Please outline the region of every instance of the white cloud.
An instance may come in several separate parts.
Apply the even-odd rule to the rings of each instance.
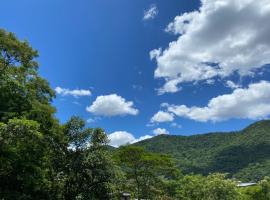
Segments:
[[[141,141],[152,138],[154,136],[149,135],[145,135],[140,137],[139,138],[134,140],[132,143],[136,143],[140,141]]]
[[[160,106],[163,107],[168,107],[169,103],[165,102],[163,104],[162,102]]]
[[[143,20],[147,20],[154,19],[158,14],[158,9],[156,5],[154,4],[152,5],[151,5],[149,9],[145,11],[144,12]]]
[[[157,57],[159,57],[162,52],[161,48],[157,49],[155,49],[150,51],[149,56],[150,54],[150,58],[151,60]]]
[[[208,79],[207,81],[206,79],[206,84],[211,85],[212,85],[216,82],[215,81],[214,79]]]
[[[151,123],[157,123],[166,122],[170,122],[174,120],[174,117],[172,113],[170,113],[162,111],[158,111],[151,119]]]
[[[131,101],[127,101],[123,98],[122,97],[115,94],[110,94],[112,95],[98,96],[96,99],[90,106],[86,108],[87,111],[96,115],[104,116],[108,116],[127,115],[136,115],[140,112],[137,109],[133,108],[133,102]]]
[[[88,123],[94,123],[101,119],[100,117],[95,117],[93,118],[89,118],[85,121]]]
[[[238,84],[237,84],[232,81],[228,80],[226,83],[226,86],[232,89],[240,88],[242,86]]]
[[[176,17],[174,21],[168,25],[165,31],[180,35],[177,40],[170,43],[167,49],[162,51],[158,49],[150,52],[151,59],[156,58],[157,66],[155,73],[155,78],[164,78],[166,82],[165,87],[161,88],[161,93],[168,92],[177,92],[177,86],[184,82],[194,82],[211,79],[217,76],[221,78],[227,77],[236,71],[241,76],[253,74],[255,69],[260,68],[266,64],[270,63],[270,39],[269,35],[270,29],[270,25],[269,21],[270,15],[270,0],[264,0],[256,1],[250,0],[201,0],[201,8],[197,11],[186,13]],[[168,83],[171,87],[166,86]]]
[[[153,129],[153,133],[156,135],[166,135],[170,134],[169,131],[168,131],[164,128],[158,128],[154,130]]]
[[[122,145],[131,144],[138,142],[143,140],[152,138],[153,136],[148,135],[142,136],[136,139],[131,133],[124,131],[117,131],[108,135],[108,137],[110,141],[110,143],[109,143],[111,146],[118,147]]]
[[[95,119],[91,118],[90,118],[85,121],[88,123],[94,123],[95,121]]]
[[[71,90],[66,88],[62,88],[58,86],[58,87],[55,88],[55,92],[60,95],[63,96],[67,96],[69,95],[74,97],[87,96],[91,96],[91,92],[90,90],[80,89]]]
[[[258,83],[249,84],[248,88],[238,88],[234,90],[231,94],[226,94],[215,97],[210,100],[207,106],[203,107],[199,107],[195,106],[189,107],[185,105],[167,105],[168,112],[171,112],[180,117],[184,117],[190,119],[203,122],[210,121],[221,121],[230,119],[234,118],[243,119],[261,119],[266,117],[270,115],[270,82],[262,81]]]
[[[161,95],[165,93],[173,93],[177,92],[181,90],[181,86],[180,88],[178,85],[181,81],[180,79],[176,78],[177,79],[168,80],[164,85],[164,86],[158,89],[158,95]]]
[[[135,139],[135,138],[131,133],[124,131],[118,131],[114,132],[108,135],[108,137],[110,141],[110,145],[116,147],[123,145],[129,144],[133,142]]]

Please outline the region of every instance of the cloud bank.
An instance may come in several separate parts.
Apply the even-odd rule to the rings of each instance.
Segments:
[[[260,81],[262,82],[250,84],[247,88],[238,88],[234,90],[231,94],[227,94],[221,95],[211,99],[205,107],[199,107],[195,106],[189,107],[185,105],[175,105],[163,104],[167,109],[167,111],[172,113],[179,117],[182,117],[202,122],[213,121],[222,121],[230,119],[250,119],[255,120],[265,118],[270,115],[270,82],[264,81]]]
[[[188,12],[176,17],[167,27],[166,31],[174,34],[179,35],[178,39],[170,43],[168,47],[163,51],[159,48],[150,52],[151,59],[155,59],[157,63],[157,67],[155,71],[155,77],[164,79],[166,83],[159,91],[159,95],[170,91],[172,93],[180,90],[179,85],[184,82],[195,82],[210,79],[214,77],[218,77],[222,78],[227,77],[234,73],[238,73],[241,76],[251,75],[258,69],[270,63],[270,39],[269,35],[270,29],[270,0],[264,0],[256,1],[250,0],[201,0],[201,6],[198,11]]]

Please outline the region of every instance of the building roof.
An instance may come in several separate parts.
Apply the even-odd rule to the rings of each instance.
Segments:
[[[249,186],[256,185],[256,183],[252,182],[248,183],[240,183],[236,185],[239,187],[245,187]]]

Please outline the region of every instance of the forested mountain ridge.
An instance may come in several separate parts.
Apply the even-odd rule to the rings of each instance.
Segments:
[[[175,158],[178,165],[183,171],[185,173],[199,173],[206,174],[214,172],[221,172],[228,173],[233,177],[239,178],[245,181],[258,180],[267,175],[270,176],[270,120],[263,120],[252,124],[246,128],[240,131],[221,133],[211,133],[188,136],[164,135],[160,135],[156,137],[136,143],[135,145],[143,147],[147,150],[152,152],[169,154]]]

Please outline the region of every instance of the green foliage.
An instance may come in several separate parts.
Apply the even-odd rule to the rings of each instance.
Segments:
[[[266,120],[256,123],[239,132],[223,133],[213,133],[190,136],[179,136],[161,135],[148,140],[142,141],[133,145],[144,147],[148,151],[158,153],[165,153],[170,155],[176,159],[177,165],[181,168],[184,173],[195,173],[207,175],[207,174],[216,172],[229,173],[229,177],[235,177],[244,181],[256,181],[260,180],[265,176],[270,176],[270,121]]]
[[[263,180],[259,181],[259,182],[257,185],[253,186],[251,186],[243,188],[239,188],[239,192],[241,193],[241,196],[243,200],[269,200],[270,198],[270,181],[269,177],[265,177]]]
[[[7,199],[48,199],[50,195],[48,191],[51,183],[49,179],[48,168],[48,159],[47,155],[48,151],[44,135],[39,130],[39,125],[37,122],[23,119],[12,119],[6,124],[1,123],[0,126],[0,198]]]
[[[177,195],[179,199],[188,200],[236,200],[240,198],[240,194],[237,190],[236,184],[233,181],[226,179],[224,174],[212,174],[206,177],[205,177],[201,175],[189,175],[185,176],[179,181],[178,194],[179,195]]]
[[[46,80],[40,77],[38,73],[38,63],[35,61],[39,53],[31,47],[27,42],[18,40],[15,35],[0,29],[0,132],[0,199],[72,199],[76,198],[83,199],[108,199],[112,188],[111,184],[114,173],[114,168],[110,156],[105,147],[108,141],[106,135],[102,129],[93,129],[85,128],[85,122],[78,118],[72,118],[66,125],[61,126],[54,116],[55,108],[50,104],[55,95],[53,91]]]
[[[108,140],[106,135],[102,129],[95,129],[85,128],[85,124],[83,120],[77,117],[72,117],[66,124],[64,127],[64,132],[67,137],[67,142],[66,151],[67,156],[65,174],[66,174],[65,187],[65,192],[64,197],[71,200],[76,199],[110,199],[112,193],[113,193],[111,184],[114,177],[114,168],[113,163],[105,147],[107,144]]]
[[[49,104],[54,96],[54,91],[49,86],[48,82],[40,77],[38,74],[38,63],[34,60],[38,55],[37,51],[32,49],[30,45],[25,41],[20,41],[12,34],[0,29],[0,101],[0,121],[6,121],[11,118],[24,116],[25,117],[40,122],[42,128],[45,130],[53,125],[52,114],[55,112],[53,107]]]
[[[175,168],[174,164],[170,158],[165,155],[157,154],[146,152],[143,148],[132,146],[125,146],[121,147],[117,153],[117,157],[118,163],[121,167],[125,174],[127,183],[125,188],[121,189],[129,191],[135,196],[139,199],[149,199],[166,197],[166,188],[168,192],[171,186],[168,182],[173,179],[179,175],[179,171]]]

